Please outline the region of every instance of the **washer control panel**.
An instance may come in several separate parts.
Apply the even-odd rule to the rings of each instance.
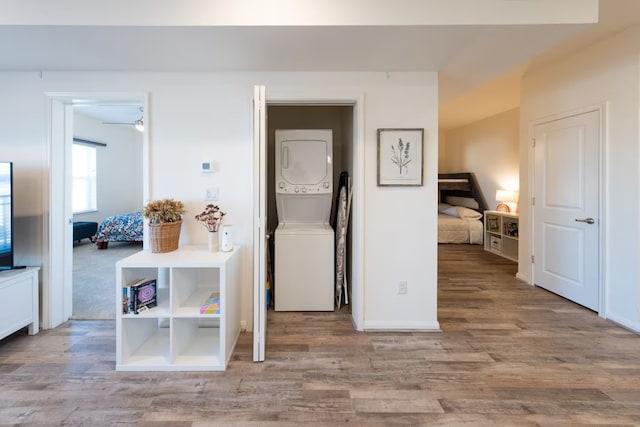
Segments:
[[[331,193],[332,191],[330,183],[326,181],[322,183],[315,185],[294,185],[283,181],[279,181],[277,185],[277,193],[302,194],[322,194]]]

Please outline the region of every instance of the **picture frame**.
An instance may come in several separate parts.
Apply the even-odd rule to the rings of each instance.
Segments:
[[[487,224],[487,231],[492,232],[499,232],[500,229],[499,224],[499,218],[495,216],[489,216],[489,214],[486,218]]]
[[[377,131],[378,148],[377,181],[377,186],[423,186],[424,140],[424,129],[418,128],[409,128],[405,129],[395,128],[382,128]]]

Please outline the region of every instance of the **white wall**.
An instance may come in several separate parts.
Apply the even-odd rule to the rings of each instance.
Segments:
[[[446,136],[446,132],[439,130],[438,137],[439,142],[439,146],[438,155],[439,153],[438,162],[438,166],[439,172],[447,172],[447,154],[446,147],[447,149]]]
[[[100,223],[104,218],[114,215],[138,211],[142,209],[143,204],[142,181],[142,134],[131,126],[105,125],[100,121],[80,114],[76,111],[74,115],[74,137],[107,144],[107,147],[97,147],[97,203],[98,211],[74,215],[74,221],[94,221]]]
[[[34,81],[35,73],[30,73],[29,76],[14,74],[0,75],[0,91],[3,95],[0,104],[0,159],[14,162],[14,212],[15,218],[14,229],[15,241],[14,264],[19,265],[41,265],[42,261],[41,249],[43,242],[42,227],[44,215],[43,200],[45,190],[43,186],[43,172],[49,156],[43,145],[47,137],[47,129],[43,126],[45,118],[44,97],[42,93],[37,91],[37,87],[28,86]],[[18,91],[14,85],[23,86],[24,91]]]
[[[181,244],[206,244],[207,232],[193,217],[205,207],[203,195],[206,186],[218,186],[220,190],[219,206],[228,213],[225,222],[234,224],[234,239],[243,247],[242,318],[252,325],[252,154],[252,106],[253,84],[267,84],[267,101],[274,94],[309,95],[310,99],[324,97],[333,92],[337,99],[348,97],[364,99],[364,135],[358,135],[363,146],[365,179],[357,190],[363,192],[365,216],[363,267],[365,327],[374,328],[437,328],[437,282],[436,271],[437,249],[436,219],[437,167],[437,76],[433,73],[174,73],[144,73],[27,72],[0,74],[0,91],[3,95],[0,107],[0,149],[12,152],[17,165],[17,189],[21,190],[17,212],[31,212],[39,222],[48,214],[42,195],[47,173],[47,92],[73,93],[149,92],[150,198],[172,197],[184,201],[186,207]],[[385,127],[425,127],[425,183],[423,187],[392,188],[376,186],[376,129]],[[29,264],[41,264],[44,256],[41,250],[42,233],[38,232],[33,240],[18,248],[18,258]],[[201,174],[198,167],[203,160],[213,160],[215,174]],[[395,286],[399,280],[408,280],[408,295],[395,295]]]
[[[530,193],[531,131],[533,122],[554,115],[570,113],[582,108],[601,105],[606,106],[606,122],[604,133],[604,209],[599,215],[606,232],[604,263],[604,277],[606,293],[604,316],[640,332],[640,282],[639,267],[640,251],[639,240],[640,187],[638,170],[640,165],[639,147],[640,87],[640,27],[635,27],[556,62],[538,67],[527,72],[523,81],[521,112],[521,198]],[[531,251],[531,208],[528,203],[521,203],[520,253],[519,274],[531,279],[531,266],[529,262]]]
[[[445,132],[445,154],[440,153],[440,172],[474,172],[484,195],[489,209],[495,209],[499,201],[495,200],[496,190],[500,189],[513,190],[518,190],[519,184],[519,141],[520,113],[519,109],[513,109],[497,115]]]
[[[392,326],[399,328],[437,328],[436,316],[437,308],[437,176],[438,150],[437,97],[437,83],[434,74],[417,75],[412,83],[397,87],[393,78],[383,86],[366,91],[365,120],[365,169],[366,173],[365,192],[365,328],[385,328]],[[377,157],[376,132],[378,128],[425,128],[424,139],[424,187],[376,187],[376,173]],[[408,295],[396,295],[397,283],[406,279],[408,286]]]

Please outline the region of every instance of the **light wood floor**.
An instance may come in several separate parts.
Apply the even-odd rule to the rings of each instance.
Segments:
[[[353,331],[348,313],[268,313],[267,362],[252,364],[251,335],[243,334],[227,372],[220,373],[114,373],[115,334],[113,321],[74,321],[32,337],[22,332],[0,342],[0,425],[172,426],[241,425],[479,425],[640,425],[640,337],[596,316],[589,311],[538,288],[515,281],[516,264],[469,246],[441,246],[439,265],[439,319],[443,332],[363,333]]]

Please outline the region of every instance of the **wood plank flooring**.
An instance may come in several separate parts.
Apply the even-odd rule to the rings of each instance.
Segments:
[[[349,313],[268,313],[267,362],[252,364],[252,336],[243,333],[226,373],[115,373],[115,330],[113,321],[73,321],[30,338],[24,330],[0,342],[0,425],[141,426],[278,425],[517,425],[640,425],[640,337],[600,318],[594,313],[554,295],[515,280],[515,264],[483,251],[479,247],[444,245],[439,246],[439,316],[442,332],[385,332],[365,333],[353,331]]]

